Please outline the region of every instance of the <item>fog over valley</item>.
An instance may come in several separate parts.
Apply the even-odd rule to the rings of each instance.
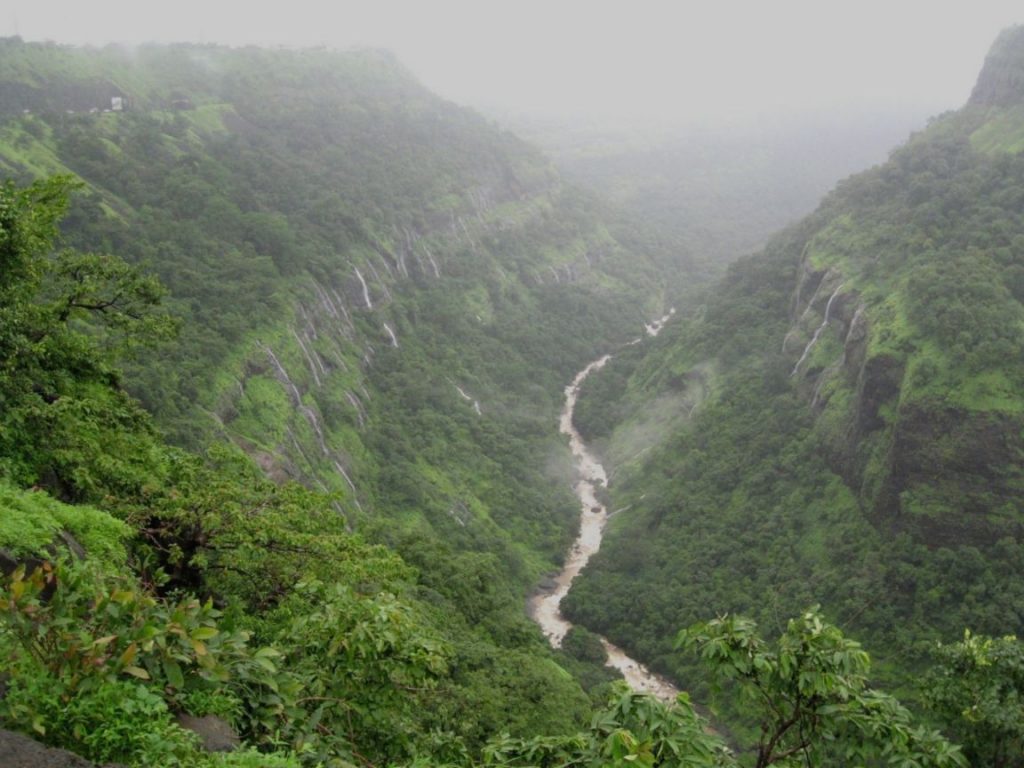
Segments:
[[[1024,190],[1024,12],[1011,2],[936,3],[478,1],[289,3],[10,0],[0,11],[0,768],[828,768],[1024,768]]]

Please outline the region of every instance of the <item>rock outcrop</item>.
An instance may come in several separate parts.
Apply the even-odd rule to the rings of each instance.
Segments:
[[[23,734],[0,729],[0,765],[4,768],[96,768],[95,764],[69,751],[45,746]],[[102,768],[119,768],[112,764],[108,764]]]
[[[1019,25],[1003,31],[991,48],[969,100],[969,105],[1006,107],[1024,104],[1024,25]]]

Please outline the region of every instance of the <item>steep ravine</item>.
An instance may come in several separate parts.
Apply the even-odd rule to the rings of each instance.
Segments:
[[[581,505],[579,533],[567,555],[563,569],[529,599],[529,612],[555,648],[559,647],[573,624],[561,615],[560,606],[573,581],[600,547],[604,528],[609,517],[608,507],[599,499],[598,488],[607,488],[608,478],[603,465],[588,448],[573,423],[573,414],[582,383],[592,373],[602,368],[613,356],[606,354],[585,366],[565,389],[565,402],[560,415],[560,432],[568,436],[578,478],[574,488]],[[653,673],[601,635],[600,639],[607,655],[606,665],[619,671],[634,690],[652,694],[665,701],[673,701],[680,691],[667,680]],[[644,326],[648,336],[656,336],[675,311],[673,307],[664,317]],[[630,344],[641,342],[639,337]]]

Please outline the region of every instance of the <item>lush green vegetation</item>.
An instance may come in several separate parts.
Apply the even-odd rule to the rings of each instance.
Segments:
[[[607,707],[582,731],[593,704],[548,652],[535,630],[513,626],[493,583],[494,562],[484,554],[463,553],[448,563],[447,584],[423,578],[396,554],[350,533],[331,496],[264,480],[251,460],[235,447],[215,446],[203,458],[163,444],[147,418],[120,389],[117,355],[166,328],[156,283],[114,257],[53,253],[51,245],[68,186],[59,179],[20,190],[8,183],[0,191],[0,257],[9,279],[0,302],[4,314],[3,433],[0,534],[6,574],[0,582],[0,658],[8,675],[0,702],[0,721],[92,759],[146,766],[453,765],[737,765],[731,753],[682,698],[673,706],[616,689]],[[871,735],[893,764],[905,758],[940,767],[962,765],[957,750],[936,735],[913,728],[902,709],[828,714],[824,735],[843,724]],[[790,671],[800,680],[821,664],[847,666],[841,655],[856,649],[813,614],[792,630],[801,643],[827,646],[813,656],[794,655]],[[234,725],[246,746],[230,755],[209,756],[175,714],[216,715]],[[845,699],[862,688],[867,656],[859,654],[849,677],[815,683],[823,702]],[[51,436],[30,427],[37,419],[61,431],[106,429],[79,450],[47,451]],[[739,643],[724,666],[735,666],[758,642],[747,624],[721,634]],[[588,637],[579,633],[572,659],[585,665]],[[126,443],[136,449],[131,462],[115,461]],[[414,550],[430,564],[429,538]],[[61,280],[69,263],[77,265],[69,288]],[[760,751],[780,764],[790,752]]]
[[[840,184],[813,216],[775,238],[760,255],[738,262],[700,308],[667,327],[653,355],[624,354],[586,382],[578,410],[580,428],[603,451],[613,472],[612,504],[627,510],[614,518],[602,549],[566,602],[573,617],[670,673],[703,698],[708,679],[693,661],[674,650],[668,638],[675,629],[710,615],[740,612],[774,628],[807,604],[819,603],[827,617],[860,637],[880,662],[879,675],[911,693],[936,641],[952,642],[967,629],[998,636],[1024,631],[1024,590],[1017,575],[1024,564],[1021,449],[1024,372],[1024,295],[1019,284],[1024,262],[1024,157],[1005,147],[976,146],[987,125],[1008,126],[1016,111],[973,100],[963,111],[940,118],[879,167]],[[722,703],[738,723],[734,698]]]
[[[792,766],[847,761],[929,766],[963,765],[959,750],[869,684],[869,657],[836,626],[853,627],[883,663],[873,674],[913,692],[904,674],[925,668],[932,640],[961,638],[964,626],[998,637],[1024,624],[1019,536],[1022,300],[1020,289],[1024,164],[1010,153],[1010,129],[978,134],[997,108],[985,104],[937,123],[881,168],[843,185],[812,218],[733,268],[703,307],[687,307],[648,348],[627,344],[664,305],[658,274],[669,250],[619,221],[608,227],[588,197],[564,186],[538,153],[470,113],[432,97],[386,55],[186,47],[85,51],[2,41],[3,103],[16,105],[0,131],[0,160],[9,178],[0,189],[0,516],[0,658],[9,674],[0,706],[2,722],[97,760],[139,765]],[[575,523],[566,449],[555,433],[561,388],[585,362],[610,349],[623,350],[584,391],[580,425],[615,464],[612,535],[568,604],[576,616],[684,681],[730,720],[728,741],[708,730],[685,696],[670,707],[612,685],[598,637],[580,626],[553,652],[522,611],[526,592],[559,562]],[[1017,640],[973,636],[944,649],[920,699],[976,759],[1011,764],[1020,724],[999,712],[1019,698]],[[223,717],[241,734],[243,751],[208,756],[174,718],[181,713]],[[101,111],[113,89],[130,96],[126,112]],[[753,620],[780,638],[764,641]]]

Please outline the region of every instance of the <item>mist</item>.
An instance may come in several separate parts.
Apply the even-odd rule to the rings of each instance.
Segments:
[[[484,3],[460,0],[420,3],[403,0],[325,3],[303,0],[266,7],[249,3],[188,0],[165,4],[102,0],[85,3],[74,0],[13,0],[0,15],[0,34],[75,44],[190,42],[275,46],[377,47],[392,50],[425,84],[447,98],[488,111],[623,126],[685,126],[706,128],[825,114],[901,114],[914,121],[963,104],[986,51],[999,30],[1020,20],[1019,4],[1001,0],[944,6],[923,2],[841,4],[800,1],[781,3],[732,2],[596,4],[575,0],[555,3],[526,0]]]

